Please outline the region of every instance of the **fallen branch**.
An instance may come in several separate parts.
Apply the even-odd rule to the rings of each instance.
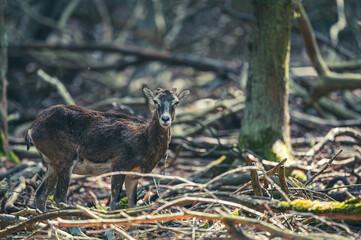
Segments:
[[[328,119],[324,119],[314,116],[295,110],[290,110],[291,120],[309,128],[330,127],[348,127],[361,126],[361,119],[343,120]]]
[[[14,204],[17,199],[22,192],[23,192],[26,187],[25,179],[22,175],[19,179],[19,183],[17,187],[13,190],[11,195],[8,199],[5,206],[5,210],[6,210],[10,209],[14,207]]]
[[[361,69],[361,59],[354,59],[350,60],[341,62],[333,62],[327,63],[327,65],[331,70],[336,71],[354,70],[356,70]]]
[[[356,89],[361,87],[361,74],[345,73],[339,73],[331,72],[324,60],[320,52],[313,29],[301,1],[297,0],[295,2],[296,8],[300,15],[297,19],[298,25],[301,33],[304,39],[305,46],[307,53],[319,76],[319,80],[313,84],[313,91],[310,98],[310,102],[312,102],[320,97],[325,95],[335,90],[342,89]]]
[[[32,217],[27,220],[21,222],[14,225],[12,225],[0,230],[0,238],[4,238],[9,235],[29,227],[36,223],[55,218],[60,217],[70,217],[75,216],[88,218],[82,211],[78,210],[59,210],[57,211],[47,212],[43,214],[35,216]]]
[[[131,55],[135,56],[140,59],[147,61],[159,61],[167,64],[176,65],[181,65],[193,67],[205,71],[214,71],[221,75],[226,75],[230,73],[239,75],[239,66],[233,67],[225,65],[220,62],[216,60],[200,57],[188,55],[173,54],[169,52],[150,49],[135,47],[137,46],[125,45],[95,44],[89,44],[57,45],[31,44],[19,44],[17,45],[10,45],[9,50],[56,50],[79,51],[101,51],[107,53],[120,53],[126,55]]]
[[[284,165],[283,164],[287,161],[287,158],[286,158],[281,161],[275,166],[270,170],[266,172],[267,176],[271,176],[275,174],[275,173],[279,171],[280,167]],[[249,181],[249,182],[245,184],[241,187],[232,193],[234,193],[235,194],[240,192],[246,188],[251,185],[251,181]],[[261,176],[260,179],[263,180],[264,178],[264,176]]]
[[[316,201],[301,199],[296,199],[290,202],[286,201],[272,200],[271,202],[268,198],[254,197],[247,195],[239,195],[231,194],[227,192],[216,192],[215,195],[219,199],[242,204],[250,208],[254,209],[258,211],[267,211],[271,210],[276,213],[281,212],[295,211],[296,212],[307,212],[315,214],[319,216],[324,216],[330,219],[339,220],[361,220],[361,214],[359,213],[361,210],[361,201],[358,199],[353,199],[347,200],[343,202],[330,202],[322,201],[314,200]],[[288,190],[295,190],[293,187]],[[349,187],[348,185],[343,187]]]
[[[126,239],[131,240],[136,240],[132,237],[127,233],[121,229],[114,225],[110,225],[111,228],[118,233],[118,234]],[[90,218],[97,219],[102,219],[97,215],[95,214],[89,209],[78,205],[77,208],[84,212],[84,214],[88,215]]]
[[[321,170],[310,178],[305,184],[305,186],[306,186],[312,183],[315,178],[321,174],[329,167],[330,167],[333,161],[342,151],[343,150],[341,150],[337,152],[328,162]]]
[[[74,100],[66,89],[62,82],[58,79],[56,77],[52,77],[45,72],[41,69],[40,68],[37,72],[38,77],[39,76],[45,81],[49,83],[57,88],[58,92],[61,96],[67,105],[76,105]]]
[[[348,136],[354,138],[360,145],[361,143],[361,132],[351,128],[338,128],[338,127],[330,130],[323,139],[323,140],[318,143],[313,147],[306,153],[306,156],[311,157],[315,155],[317,153],[329,142],[333,142],[337,136],[343,135]]]
[[[312,240],[319,239],[349,239],[338,235],[322,233],[324,234],[310,234],[304,235],[285,229],[281,229],[267,222],[251,218],[236,216],[225,213],[213,214],[193,211],[182,209],[182,212],[168,214],[150,215],[144,215],[136,217],[130,217],[118,219],[101,219],[79,220],[64,220],[59,218],[55,221],[51,221],[50,223],[59,227],[95,227],[115,225],[129,225],[139,223],[146,223],[167,221],[191,218],[195,218],[200,219],[213,221],[230,222],[237,224],[241,224],[256,228],[271,233],[272,236],[276,236],[283,237],[287,239],[308,239]]]
[[[203,129],[204,129],[204,127],[209,125],[214,122],[231,114],[234,113],[238,112],[244,109],[245,105],[244,103],[240,103],[228,108],[221,112],[216,113],[207,117],[207,119],[201,122],[201,124],[196,125],[196,126],[185,131],[184,130],[183,136],[190,136],[195,134]]]

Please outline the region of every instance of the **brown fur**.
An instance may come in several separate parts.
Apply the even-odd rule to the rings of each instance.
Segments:
[[[48,165],[48,171],[42,183],[36,192],[35,206],[44,211],[47,197],[52,189],[56,186],[54,198],[57,203],[66,201],[66,195],[70,178],[72,172],[85,175],[96,175],[113,171],[135,171],[147,173],[153,169],[166,153],[171,137],[171,131],[169,126],[162,126],[159,119],[162,113],[163,106],[178,100],[177,94],[170,90],[161,90],[154,93],[149,89],[151,95],[160,102],[153,114],[151,122],[147,122],[135,117],[118,113],[107,113],[89,110],[80,106],[58,105],[49,108],[40,113],[25,135],[25,139],[28,145],[32,142]],[[135,206],[138,178],[132,176],[114,175],[112,179],[111,210],[116,209],[119,203],[121,190],[124,180],[126,188],[130,208]],[[176,105],[171,105],[169,112],[170,116],[174,118]]]

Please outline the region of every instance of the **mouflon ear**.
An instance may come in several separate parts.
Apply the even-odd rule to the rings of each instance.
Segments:
[[[179,102],[180,101],[181,101],[187,98],[187,97],[191,92],[191,90],[187,89],[185,89],[181,91],[178,95]]]
[[[152,102],[155,96],[154,92],[149,88],[150,87],[145,86],[142,88],[144,95],[145,93],[145,95],[149,100],[150,101]]]

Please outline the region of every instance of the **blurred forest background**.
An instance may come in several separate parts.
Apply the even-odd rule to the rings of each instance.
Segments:
[[[76,104],[95,110],[126,113],[149,119],[149,105],[141,90],[144,83],[153,89],[176,87],[180,90],[186,88],[192,89],[192,94],[178,109],[165,170],[166,175],[188,177],[192,181],[204,183],[224,172],[226,177],[212,183],[210,189],[223,192],[252,193],[249,188],[238,189],[250,180],[249,174],[229,172],[247,163],[243,154],[254,150],[237,149],[245,104],[246,88],[252,44],[251,37],[254,18],[252,0],[200,0],[196,1],[128,0],[119,1],[101,0],[2,0],[1,41],[2,45],[1,72],[6,74],[7,84],[2,83],[3,129],[5,133],[4,152],[10,151],[1,161],[1,169],[6,177],[14,176],[13,168],[18,168],[20,175],[8,186],[16,187],[20,176],[24,176],[23,170],[32,168],[33,173],[26,177],[26,194],[14,200],[7,210],[18,210],[32,203],[32,196],[44,172],[40,157],[33,147],[27,152],[23,137],[26,130],[41,110],[56,104]],[[302,189],[313,174],[319,173],[312,191],[346,185],[351,187],[328,192],[316,197],[306,191],[295,191],[305,199],[312,199],[346,201],[352,197],[359,200],[361,177],[361,130],[361,0],[303,0],[302,3],[312,25],[320,53],[330,70],[342,74],[351,74],[357,80],[346,86],[341,83],[325,93],[318,94],[315,88],[321,77],[316,61],[311,60],[304,39],[304,33],[297,23],[300,13],[294,10],[292,21],[290,65],[290,88],[289,103],[291,138],[294,161],[285,166],[295,179],[289,186]],[[157,237],[171,237],[190,238],[196,233],[196,239],[203,237],[239,237],[243,230],[230,224],[204,227],[204,222],[195,222],[190,220],[160,228],[152,234]],[[68,199],[70,204],[105,207],[108,201],[109,179],[105,178],[95,182],[85,177],[75,177],[78,182],[72,182]],[[344,236],[357,238],[361,224],[332,222],[307,215],[298,223],[287,228],[299,232],[339,233],[339,228]],[[143,179],[144,192],[153,191],[153,202],[157,199],[157,192],[152,179]],[[255,154],[255,163],[268,170],[278,165]],[[268,233],[278,235],[270,230],[250,228],[254,235],[269,237]],[[337,157],[331,168],[320,170],[339,149],[344,150]],[[160,173],[164,170],[162,162],[153,172]],[[89,229],[86,235],[95,236],[100,233]],[[173,225],[181,226],[183,232],[176,232]],[[195,226],[199,227],[194,234],[190,229]],[[149,225],[138,228],[151,230]],[[7,46],[3,33],[7,34]],[[20,169],[18,159],[22,162]]]

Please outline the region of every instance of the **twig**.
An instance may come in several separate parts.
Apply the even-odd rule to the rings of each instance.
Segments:
[[[238,104],[237,104],[228,108],[221,112],[219,112],[207,117],[207,119],[201,122],[203,124],[198,126],[196,126],[184,132],[183,136],[189,136],[195,134],[204,128],[203,127],[203,126],[207,126],[212,123],[213,123],[218,120],[231,114],[234,113],[241,111],[243,108],[244,110],[245,105],[244,103],[240,103]]]
[[[251,183],[254,193],[255,196],[262,196],[261,186],[259,181],[258,172],[257,174],[257,169],[253,169],[255,170],[250,170],[251,182]],[[250,166],[254,166],[254,164],[251,158],[252,155],[250,154],[246,154],[246,160],[248,165]]]
[[[56,22],[52,19],[44,16],[32,9],[31,5],[26,2],[27,1],[18,0],[17,2],[18,2],[22,10],[33,19],[39,23],[49,27],[53,28],[57,30],[61,30],[58,26]],[[14,4],[11,2],[16,2],[15,1],[8,2]]]
[[[286,158],[281,161],[274,167],[271,170],[267,171],[267,176],[271,176],[275,174],[279,169],[287,160],[287,158]],[[251,181],[249,181],[249,182],[245,184],[241,187],[232,193],[236,194],[240,192],[246,188],[251,185]],[[264,176],[261,176],[260,179],[264,179]]]
[[[264,173],[264,175],[263,175],[272,186],[279,191],[279,192],[282,196],[284,200],[285,200],[289,203],[292,208],[293,208],[292,203],[291,205],[291,201],[288,196],[281,188],[281,187],[276,184],[267,174],[264,170],[265,169],[262,169]]]
[[[298,25],[301,33],[304,39],[305,47],[308,55],[318,74],[320,79],[313,84],[313,91],[308,103],[311,103],[315,100],[335,90],[340,89],[355,89],[361,87],[361,74],[345,73],[339,73],[331,72],[324,60],[320,52],[313,29],[307,15],[305,10],[300,0],[294,0],[296,7],[297,11],[300,13],[300,17],[297,18]]]
[[[323,119],[318,117],[303,113],[303,112],[295,110],[291,110],[290,112],[291,118],[291,120],[307,127],[312,128],[317,128],[317,130],[320,126],[323,127],[351,127],[360,126],[361,124],[361,119],[341,120],[327,119]]]
[[[226,205],[238,208],[245,211],[253,214],[259,217],[262,217],[263,215],[262,213],[246,206],[242,205],[238,203],[234,203],[234,202],[217,199],[206,198],[202,197],[192,197],[186,196],[188,197],[180,198],[176,199],[161,206],[151,213],[151,215],[154,215],[165,209],[167,209],[173,206],[185,205],[187,204],[194,203],[192,204],[199,203],[214,203]]]
[[[121,229],[114,225],[110,225],[110,227],[120,235],[126,239],[131,240],[136,240],[132,237],[127,233]],[[101,219],[98,215],[94,214],[95,213],[91,211],[87,208],[83,207],[79,205],[77,205],[77,208],[84,212],[85,214],[94,219]]]
[[[210,220],[211,221],[230,221],[236,224],[241,224],[257,228],[271,233],[271,235],[283,237],[287,239],[300,239],[304,240],[329,239],[341,240],[348,239],[339,235],[331,234],[309,234],[305,235],[292,232],[286,229],[281,229],[271,224],[257,219],[237,216],[232,215],[224,213],[220,214],[213,214],[193,211],[182,209],[182,212],[173,213],[169,214],[151,215],[146,215],[124,219],[102,219],[80,220],[65,220],[58,218],[57,221],[52,221],[52,224],[56,224],[60,227],[73,227],[77,226],[88,227],[93,227],[106,225],[107,226],[114,224],[119,225],[129,225],[135,223],[144,223],[157,222],[181,219],[193,218]]]
[[[328,162],[321,170],[310,178],[305,184],[305,186],[306,186],[313,182],[314,179],[321,174],[330,166],[333,161],[343,150],[342,149],[338,151]]]
[[[213,183],[224,177],[233,173],[240,172],[248,171],[249,170],[258,169],[257,167],[253,166],[247,166],[245,167],[239,167],[235,169],[233,169],[223,173],[212,179],[206,183],[205,182],[204,186],[208,186]]]
[[[33,216],[33,217],[27,220],[21,222],[14,225],[12,225],[0,230],[0,238],[3,238],[20,230],[27,228],[35,223],[37,223],[45,220],[54,218],[63,216],[61,217],[79,216],[86,217],[88,216],[84,216],[83,212],[78,210],[57,210],[59,211],[48,212],[37,216]]]
[[[8,199],[5,206],[5,210],[9,209],[14,207],[14,203],[17,199],[20,193],[22,193],[25,188],[26,188],[26,184],[25,179],[22,175],[19,179],[19,184],[14,190],[12,194]]]
[[[76,105],[74,100],[66,89],[62,82],[58,79],[56,77],[52,77],[45,72],[41,69],[40,68],[37,72],[38,77],[39,76],[45,81],[49,83],[57,88],[58,92],[64,100],[66,104],[71,105]]]
[[[144,173],[128,171],[115,171],[117,172],[112,172],[99,175],[99,176],[88,178],[89,180],[93,180],[95,181],[104,177],[106,177],[116,175],[133,175],[141,177],[153,177],[165,179],[177,180],[183,182],[184,182],[192,186],[198,185],[197,184],[185,178],[178,176],[170,176],[157,174],[149,173]]]
[[[287,184],[285,173],[285,167],[283,166],[281,166],[278,172],[278,174],[280,186],[282,190],[285,194],[289,195],[289,190]]]
[[[337,136],[344,135],[349,136],[353,138],[360,144],[361,144],[361,132],[357,131],[356,129],[348,128],[334,128],[330,130],[323,139],[323,140],[318,143],[313,147],[306,153],[306,156],[310,157],[313,156],[321,150],[324,145],[330,141],[334,141]]]
[[[349,185],[339,186],[336,187],[328,188],[321,190],[318,191],[325,192],[326,192],[337,189],[344,188],[360,187],[361,187],[361,184],[353,184]]]
[[[66,23],[71,15],[79,4],[80,2],[80,0],[73,0],[68,3],[68,4],[65,8],[61,15],[61,16],[57,24],[57,25],[59,29],[63,29],[66,25]]]
[[[109,12],[106,5],[104,1],[100,0],[95,0],[96,6],[97,4],[98,11],[105,29],[103,37],[103,41],[105,42],[109,42],[112,40],[113,36],[113,29]]]

